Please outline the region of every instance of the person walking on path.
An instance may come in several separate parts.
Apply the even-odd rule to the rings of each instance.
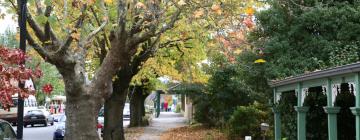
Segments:
[[[165,112],[168,112],[168,103],[166,101],[164,104],[164,108]]]

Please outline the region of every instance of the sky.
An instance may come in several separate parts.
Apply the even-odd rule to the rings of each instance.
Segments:
[[[7,14],[6,15],[4,19],[0,19],[0,34],[5,32],[5,30],[9,28],[10,30],[15,31],[16,31],[17,26],[18,28],[18,23],[11,18],[11,15]],[[1,13],[5,12],[7,11],[3,8],[5,7],[0,6]]]

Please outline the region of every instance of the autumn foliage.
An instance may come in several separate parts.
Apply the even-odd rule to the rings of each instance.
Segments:
[[[30,94],[34,94],[35,93],[32,87],[19,88],[19,84],[25,84],[25,81],[30,79],[33,78],[38,78],[43,75],[42,74],[41,69],[37,68],[33,70],[25,67],[24,63],[28,58],[23,51],[22,51],[18,49],[13,49],[7,48],[3,46],[0,46],[0,102],[3,109],[9,109],[13,103],[12,100],[12,96],[18,93],[20,99],[21,98],[27,98]]]

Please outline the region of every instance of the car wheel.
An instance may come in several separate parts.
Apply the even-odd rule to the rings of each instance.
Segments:
[[[34,127],[34,124],[31,124],[31,127]]]
[[[27,124],[24,124],[25,129],[27,126]]]
[[[45,128],[46,127],[47,127],[48,124],[46,120],[44,123]]]
[[[51,126],[55,125],[54,124],[54,122],[51,122]]]

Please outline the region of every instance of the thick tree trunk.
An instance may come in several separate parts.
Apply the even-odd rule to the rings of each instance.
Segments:
[[[66,109],[65,113],[67,118],[66,123],[65,139],[70,140],[98,140],[99,138],[96,127],[97,121],[97,114],[101,106],[102,98],[97,94],[90,94],[91,89],[87,89],[86,87],[83,73],[77,71],[77,70],[73,71],[68,69],[63,69],[67,67],[65,66],[59,71],[63,76],[65,84],[65,90],[67,99],[66,104]]]
[[[145,104],[144,104],[146,97],[150,94],[145,93],[143,88],[141,86],[137,86],[135,89],[135,92],[131,94],[129,94],[130,104],[130,123],[129,127],[132,127],[145,126],[149,124],[146,122],[144,122],[143,118],[145,115]]]
[[[126,97],[128,92],[128,88],[131,78],[126,77],[123,73],[119,72],[118,74],[118,78],[114,81],[113,86],[113,92],[111,96],[106,101],[105,99],[104,116],[104,132],[103,136],[104,140],[123,140],[125,139],[124,135],[123,124],[123,111],[126,100]]]
[[[104,134],[104,140],[124,140],[123,119],[123,110],[126,99],[126,91],[121,92],[123,93],[113,91],[115,92],[112,95],[112,97],[105,101],[104,114],[105,119]]]
[[[67,98],[66,107],[66,115],[67,119],[66,124],[66,128],[65,139],[70,140],[98,140],[99,138],[96,127],[97,121],[96,117],[98,112],[97,108],[99,108],[94,97],[83,95],[85,96],[74,97],[66,96],[71,98]]]

